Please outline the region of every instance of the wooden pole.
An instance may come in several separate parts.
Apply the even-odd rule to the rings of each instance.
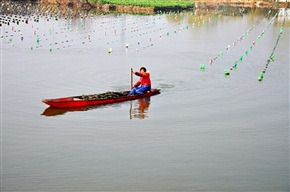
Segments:
[[[131,76],[131,82],[130,91],[132,89],[133,85],[133,71],[132,67],[130,72]]]

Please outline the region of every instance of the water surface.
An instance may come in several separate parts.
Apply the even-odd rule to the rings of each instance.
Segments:
[[[40,16],[39,22],[35,22],[32,15],[28,23],[1,25],[1,89],[2,181],[2,191],[289,191],[289,20],[286,20],[283,33],[275,50],[275,61],[270,63],[262,81],[257,81],[260,74],[264,69],[277,41],[284,19],[276,17],[270,25],[273,14],[265,16],[268,10],[253,9],[246,13],[225,14],[215,11],[204,14],[193,12],[175,14],[139,15],[120,14],[92,15],[84,18],[78,17],[70,19],[63,17],[57,19]],[[161,89],[161,94],[146,99],[88,108],[64,110],[52,110],[42,103],[41,99],[126,90],[130,87],[130,68],[137,70],[144,65],[151,73],[152,87]],[[230,76],[224,76],[224,70],[232,67],[237,60],[237,68],[231,71]],[[213,63],[209,65],[209,58],[216,58]],[[205,70],[200,70],[200,64],[205,64]],[[108,54],[108,48],[112,48],[112,53]],[[242,40],[236,41],[244,35]],[[264,32],[263,36],[257,39]]]

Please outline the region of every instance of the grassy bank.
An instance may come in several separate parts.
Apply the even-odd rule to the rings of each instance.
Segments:
[[[96,3],[106,4],[115,5],[133,6],[148,7],[157,7],[161,8],[174,7],[186,8],[190,8],[194,6],[194,4],[193,0],[91,0],[91,2]]]

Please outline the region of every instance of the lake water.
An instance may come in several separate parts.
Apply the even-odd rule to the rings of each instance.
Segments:
[[[284,17],[273,17],[278,10],[273,10],[269,15],[266,9],[247,9],[244,13],[218,9],[200,13],[196,11],[191,12],[149,15],[113,14],[99,14],[79,15],[72,18],[38,15],[40,11],[24,18],[30,18],[25,22],[4,24],[0,27],[1,36],[1,191],[201,191],[289,191],[289,19],[287,19],[276,47]],[[40,100],[77,95],[128,90],[130,85],[130,69],[139,70],[144,65],[151,73],[152,87],[161,89],[161,94],[144,99],[85,109],[58,110],[49,108]],[[257,81],[274,49],[275,60],[269,63],[263,81]],[[23,14],[12,13],[6,14],[2,7],[1,17],[19,17]],[[237,68],[230,71],[230,75],[225,76],[225,70],[232,67],[237,60]],[[135,76],[134,83],[139,78]],[[107,52],[111,47],[112,53]],[[199,69],[204,65],[205,70]],[[211,57],[213,62],[209,63]]]

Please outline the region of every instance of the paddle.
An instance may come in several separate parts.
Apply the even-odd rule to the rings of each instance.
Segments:
[[[133,85],[133,69],[131,67],[131,74],[130,72],[131,76],[131,82],[130,91],[132,89]]]
[[[130,90],[132,89],[133,85],[133,68],[131,68],[131,73],[130,71],[131,77],[130,75],[131,79],[131,83]],[[130,101],[130,110],[129,108],[130,119],[132,119],[132,101]]]

